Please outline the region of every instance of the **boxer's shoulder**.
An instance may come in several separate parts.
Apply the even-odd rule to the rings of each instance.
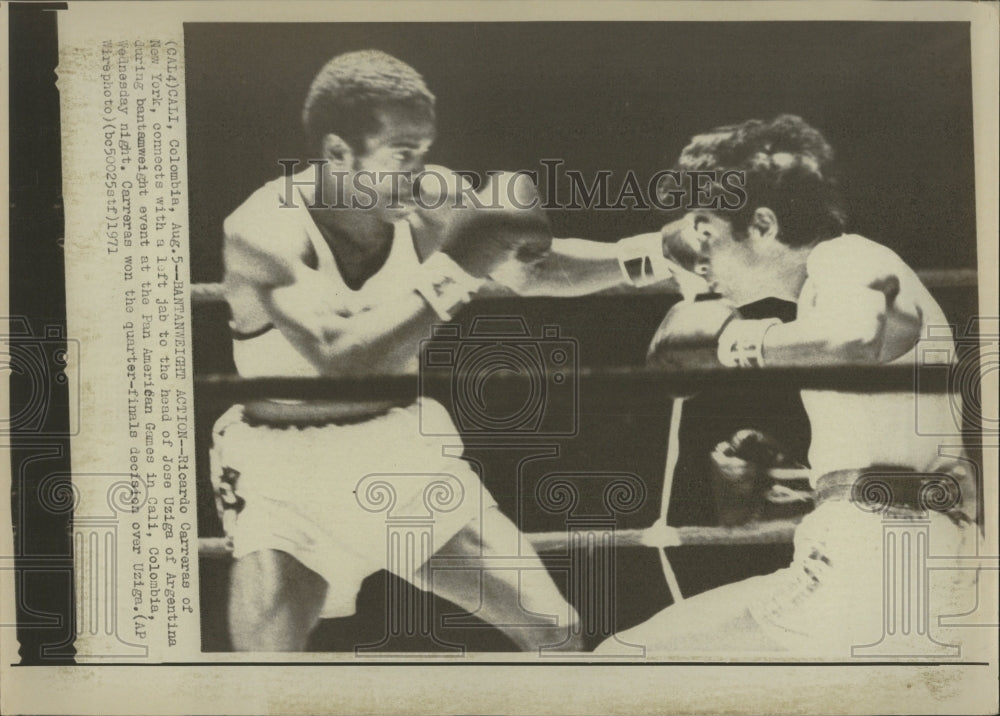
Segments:
[[[887,273],[895,275],[907,274],[911,272],[903,260],[889,247],[856,234],[848,234],[820,242],[809,254],[806,267],[809,279],[820,284],[830,281],[840,284],[844,281],[866,283]]]
[[[820,242],[810,254],[809,261],[838,261],[846,263],[890,264],[903,263],[898,254],[886,245],[857,234],[845,234],[838,237]]]
[[[235,209],[226,218],[223,225],[226,235],[243,235],[265,234],[279,227],[287,227],[293,225],[291,214],[302,207],[293,203],[289,204],[283,194],[278,179],[263,185],[252,193]]]
[[[224,252],[228,269],[233,269],[246,263],[242,258],[253,260],[259,267],[254,273],[272,264],[287,265],[301,261],[308,252],[309,242],[307,229],[300,217],[309,216],[301,206],[289,206],[282,203],[281,189],[277,180],[265,184],[254,192],[224,220]]]

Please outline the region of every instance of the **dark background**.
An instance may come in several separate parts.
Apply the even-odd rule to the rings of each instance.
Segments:
[[[299,131],[301,105],[314,74],[335,54],[365,48],[381,49],[415,66],[438,98],[439,137],[427,160],[456,170],[540,169],[539,159],[557,157],[589,178],[599,169],[614,171],[613,188],[631,168],[641,179],[672,165],[691,135],[718,125],[786,113],[798,114],[823,132],[837,152],[851,219],[849,229],[892,247],[915,268],[975,266],[972,123],[969,32],[965,23],[734,22],[730,23],[563,23],[249,24],[193,24],[186,26],[186,54],[193,280],[218,280],[221,221],[261,184],[281,173],[277,159],[314,157]],[[644,211],[552,211],[556,235],[610,240],[659,228],[662,218]]]
[[[542,158],[557,158],[589,179],[599,170],[611,170],[612,198],[629,169],[642,180],[671,165],[691,135],[721,124],[796,113],[824,132],[837,154],[850,216],[849,229],[889,245],[916,269],[976,266],[969,34],[965,23],[789,23],[776,23],[190,24],[186,26],[186,52],[192,280],[217,282],[221,277],[221,229],[223,219],[260,185],[281,173],[278,159],[314,157],[300,135],[300,107],[313,76],[330,57],[345,51],[377,47],[420,70],[438,99],[438,139],[427,161],[462,170],[539,169]],[[467,454],[481,460],[484,482],[508,514],[519,513],[525,530],[562,530],[564,517],[543,512],[532,498],[537,481],[551,472],[630,472],[647,484],[647,500],[638,511],[618,518],[619,527],[644,527],[658,515],[670,414],[669,404],[651,402],[648,395],[586,391],[580,393],[578,434],[560,440],[517,439],[528,445],[554,444],[559,455],[518,471],[482,438],[466,435]],[[674,296],[644,295],[476,302],[457,318],[467,335],[475,315],[521,316],[534,336],[549,324],[574,341],[583,366],[641,365],[647,343]],[[794,391],[774,390],[754,396],[703,395],[690,402],[682,428],[682,448],[670,514],[670,524],[713,524],[717,516],[703,470],[706,451],[737,428],[754,425],[771,429],[803,460],[810,428]],[[791,557],[790,547],[671,549],[670,558],[686,595],[783,566]],[[671,602],[654,549],[616,550],[617,627],[627,629]],[[358,599],[358,617],[327,621],[316,634],[311,648],[340,650],[380,640],[384,627],[386,574],[369,577]],[[668,218],[654,211],[549,211],[556,235],[608,240],[657,229]],[[194,307],[194,368],[200,373],[232,371],[225,306]],[[228,649],[225,626],[226,563],[204,561],[201,566],[203,646],[207,651]],[[198,400],[200,527],[203,535],[220,534],[205,475],[209,429],[224,407]],[[475,650],[503,650],[512,646],[490,628],[442,631],[442,637]],[[976,309],[975,290],[951,288],[935,292],[952,321],[962,324]],[[757,313],[792,318],[795,307],[764,304]],[[392,648],[427,648],[416,642]],[[437,613],[450,608],[435,601]],[[556,400],[548,409],[566,409]]]

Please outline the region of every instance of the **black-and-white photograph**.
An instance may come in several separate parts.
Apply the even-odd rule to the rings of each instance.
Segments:
[[[0,528],[0,712],[30,714],[350,714],[996,713],[1000,575],[997,250],[1000,161],[1000,13],[989,3],[579,2],[79,2],[14,2],[0,13],[9,132],[9,302],[0,306],[0,366],[10,388],[0,426],[10,510]]]
[[[975,554],[980,473],[974,446],[960,445],[980,402],[977,383],[918,391],[911,374],[917,364],[965,360],[978,309],[969,27],[959,23],[558,23],[186,24],[185,29],[198,460],[202,647],[206,651],[346,651],[354,654],[528,652],[542,658],[848,659],[914,655],[959,658],[962,631],[944,629],[937,616],[969,613],[976,605],[976,571],[926,572],[926,557]],[[889,516],[920,551],[883,556]],[[887,570],[912,570],[926,603],[893,588]],[[733,380],[705,372],[731,368]]]

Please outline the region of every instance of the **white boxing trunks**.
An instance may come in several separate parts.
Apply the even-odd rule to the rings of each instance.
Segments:
[[[436,424],[435,433],[457,434],[457,430],[439,429],[452,424],[446,409],[434,400],[422,399],[406,408],[396,408],[358,423],[297,426],[258,424],[245,418],[243,406],[236,405],[218,419],[213,429],[212,480],[226,535],[231,539],[235,559],[259,550],[283,550],[326,580],[329,589],[321,617],[330,618],[354,614],[356,595],[364,578],[381,569],[397,570],[403,566],[389,556],[389,530],[409,527],[431,542],[416,546],[425,558],[495,503],[467,462],[461,459],[461,439],[423,436],[420,425]]]
[[[938,616],[961,614],[974,606],[976,594],[973,571],[956,569],[933,569],[933,558],[974,555],[976,527],[957,508],[947,513],[903,507],[886,512],[873,510],[848,489],[833,490],[833,494],[823,497],[824,478],[820,478],[818,507],[804,518],[795,531],[793,563],[787,568],[734,585],[728,589],[744,588],[751,597],[749,612],[768,637],[788,650],[804,656],[835,658],[852,656],[852,649],[878,643],[896,630],[935,632]],[[842,487],[845,477],[859,478],[859,471],[845,471],[839,476]]]

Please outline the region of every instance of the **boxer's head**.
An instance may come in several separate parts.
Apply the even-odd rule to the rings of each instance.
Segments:
[[[716,284],[719,291],[737,301],[759,298],[767,283],[792,269],[797,261],[804,261],[809,249],[818,242],[839,236],[843,231],[844,215],[835,182],[829,173],[833,152],[823,135],[798,117],[784,114],[771,121],[752,120],[736,125],[724,126],[696,136],[682,152],[677,164],[680,171],[741,172],[746,201],[736,209],[696,210],[664,229],[665,245]]]
[[[303,124],[312,148],[325,160],[329,180],[324,182],[326,203],[335,205],[350,204],[353,196],[361,207],[376,206],[372,209],[388,220],[398,219],[413,210],[411,184],[396,173],[419,173],[423,168],[424,157],[435,137],[435,98],[420,75],[412,67],[389,55],[374,49],[343,54],[330,60],[313,79],[302,113]],[[337,188],[343,186],[343,196],[337,197]]]

